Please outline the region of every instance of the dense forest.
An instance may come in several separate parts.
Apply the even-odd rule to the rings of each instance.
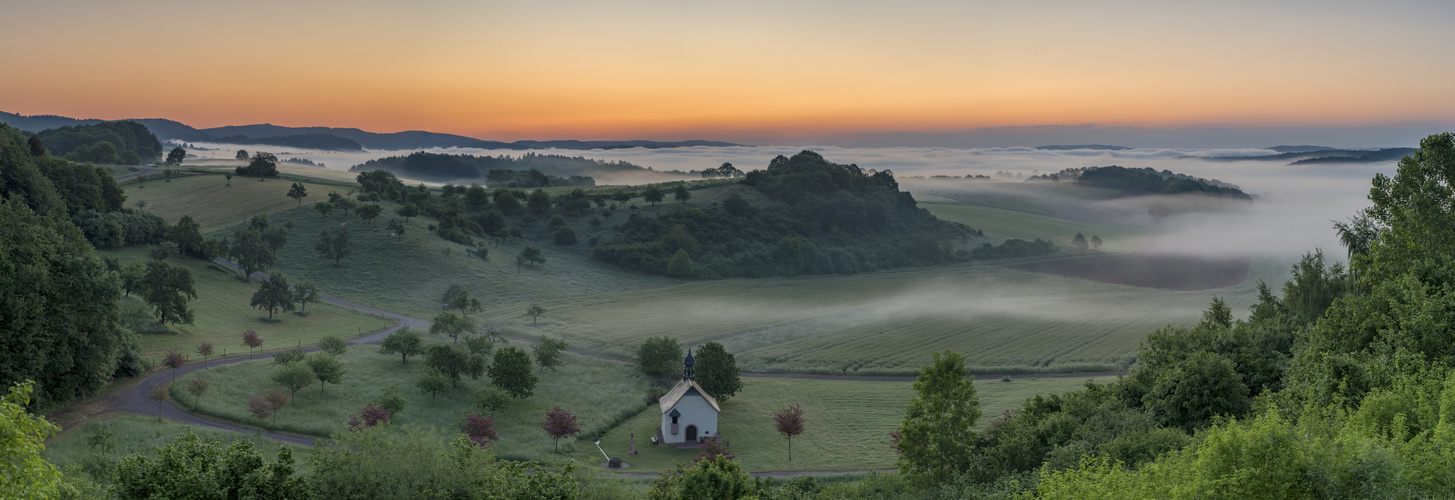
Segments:
[[[40,407],[49,407],[94,393],[114,376],[133,376],[145,368],[137,351],[137,336],[121,320],[117,301],[123,293],[115,265],[98,257],[92,242],[104,244],[152,243],[159,239],[166,224],[153,214],[121,208],[126,196],[109,175],[98,167],[76,164],[27,147],[27,138],[15,129],[0,124],[0,238],[0,328],[0,387],[32,379],[36,383],[35,400]]]
[[[1237,187],[1220,181],[1200,178],[1167,170],[1158,171],[1151,168],[1131,168],[1112,165],[1072,168],[1065,169],[1059,172],[1028,177],[1026,181],[1038,181],[1073,182],[1078,185],[1120,190],[1129,195],[1152,194],[1172,195],[1194,193],[1215,196],[1251,200],[1251,196],[1243,192]]]
[[[386,170],[407,178],[437,182],[466,182],[486,180],[490,187],[590,186],[595,183],[588,178],[592,172],[647,170],[642,167],[623,161],[611,162],[581,157],[527,153],[518,157],[507,156],[481,156],[432,153],[420,151],[406,156],[398,156],[375,159],[353,167],[349,171],[359,172]],[[491,173],[496,170],[522,172],[538,171],[547,177],[541,178],[532,174],[520,175],[507,172]],[[491,175],[500,180],[492,182]],[[518,185],[508,185],[514,181]]]
[[[41,131],[36,135],[49,153],[72,161],[136,165],[157,160],[162,150],[161,142],[142,124],[131,121],[117,121],[83,125],[69,126]]]
[[[789,158],[780,156],[771,161],[767,169],[750,172],[722,201],[703,208],[678,207],[655,217],[633,215],[618,227],[617,234],[602,242],[593,252],[594,258],[627,269],[657,274],[702,278],[851,273],[908,266],[933,265],[971,258],[969,251],[954,249],[954,245],[980,233],[962,225],[943,221],[919,208],[910,193],[900,191],[890,171],[868,174],[855,165],[835,164],[808,150]]]

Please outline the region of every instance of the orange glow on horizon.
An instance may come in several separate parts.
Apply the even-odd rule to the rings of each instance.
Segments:
[[[1447,122],[1455,113],[1447,82],[1455,80],[1455,65],[1431,64],[1455,38],[1445,30],[1412,26],[1442,18],[1416,6],[1392,5],[1378,9],[1310,12],[1290,6],[1211,7],[1134,1],[1125,6],[1086,5],[1062,0],[1034,7],[907,2],[898,6],[811,1],[691,6],[650,0],[634,6],[565,2],[545,6],[513,1],[466,4],[434,0],[403,4],[361,5],[330,0],[299,5],[271,0],[252,5],[220,6],[153,0],[127,4],[69,0],[18,7],[0,22],[0,36],[22,47],[0,57],[7,68],[25,68],[0,80],[0,111],[109,119],[162,117],[201,128],[258,123],[359,128],[379,132],[427,130],[498,140],[557,138],[609,139],[824,135],[898,131],[951,131],[993,127],[1092,124],[1169,128],[1203,126],[1349,126]],[[62,38],[34,19],[83,6],[89,12]],[[111,26],[142,23],[150,29],[117,31]]]

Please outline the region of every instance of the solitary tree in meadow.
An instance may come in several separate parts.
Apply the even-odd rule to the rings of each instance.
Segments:
[[[180,146],[178,147],[174,147],[168,154],[165,161],[166,165],[181,165],[186,155],[186,150]]]
[[[204,357],[204,367],[206,367],[207,358],[211,356],[214,352],[214,346],[211,342],[203,341],[196,347],[196,352]]]
[[[552,410],[548,411],[546,415],[546,419],[542,424],[542,429],[546,431],[553,439],[555,447],[555,451],[559,453],[559,439],[579,433],[581,430],[577,424],[577,417],[556,405]]]
[[[230,172],[228,172],[223,174],[225,178],[226,183],[225,185],[226,187],[230,187],[230,181],[234,174]]]
[[[804,422],[803,413],[799,405],[795,403],[780,411],[774,414],[775,429],[788,441],[789,461],[792,459],[791,450],[791,443],[792,439],[803,432],[804,428]]]
[[[306,307],[307,303],[320,301],[321,299],[316,286],[310,283],[302,283],[294,286],[293,295],[293,300],[297,302],[299,306],[299,315],[306,315]]]
[[[1083,234],[1078,232],[1075,235],[1072,240],[1072,245],[1078,248],[1083,250],[1087,249],[1088,245],[1088,241]]]
[[[170,323],[192,324],[193,320],[193,313],[187,306],[189,300],[198,298],[190,271],[183,267],[171,265],[158,259],[146,262],[145,273],[137,284],[137,291],[145,302],[153,307],[159,323],[163,325]]]
[[[254,330],[247,330],[242,334],[243,345],[250,347],[250,354],[252,353],[252,349],[260,347],[264,342]]]
[[[407,364],[408,356],[423,354],[423,341],[418,333],[407,327],[402,328],[386,337],[381,343],[380,354],[401,354],[402,364]]]
[[[673,190],[675,200],[683,204],[691,198],[691,194],[684,184],[678,184]]]
[[[351,247],[347,229],[342,228],[335,232],[331,232],[326,228],[321,230],[318,241],[315,244],[315,250],[319,252],[325,257],[335,260],[335,267],[341,266],[341,259],[351,253]]]
[[[563,353],[567,347],[565,339],[552,339],[542,335],[540,343],[532,347],[540,373],[548,368],[555,372],[556,368],[564,364]]]
[[[538,318],[546,314],[547,310],[538,304],[531,304],[527,309],[525,314],[532,319],[532,324],[535,325]]]
[[[280,274],[275,274],[260,284],[260,288],[252,297],[250,305],[258,309],[266,310],[269,314],[268,320],[273,320],[275,311],[290,312],[294,310],[294,301],[293,293],[284,277]]]
[[[536,264],[545,262],[546,260],[539,249],[531,246],[526,246],[516,257],[517,266],[518,270],[521,265],[527,265],[532,267]],[[519,228],[513,228],[511,233],[514,238]]]
[[[186,390],[194,396],[194,409],[198,408],[200,404],[200,399],[205,392],[210,388],[210,380],[204,377],[197,376],[189,380],[186,386]]]
[[[1095,250],[1100,248],[1099,247],[1104,243],[1097,235],[1093,235],[1090,241],[1090,245],[1091,249]]]
[[[262,233],[258,230],[249,228],[236,231],[231,242],[230,254],[238,266],[243,271],[245,282],[249,282],[252,273],[264,270],[276,263],[276,255],[272,248],[262,237]]]
[[[299,207],[301,207],[301,199],[308,196],[307,195],[306,187],[300,183],[293,183],[287,193],[287,197],[297,200]]]
[[[643,193],[644,200],[653,205],[664,200],[664,195],[658,187],[654,186],[649,186]]]
[[[236,152],[235,159],[240,160],[248,160],[250,154],[245,150],[241,150],[241,149]]]

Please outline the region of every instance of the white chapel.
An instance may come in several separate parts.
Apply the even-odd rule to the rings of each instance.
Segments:
[[[683,378],[667,394],[660,398],[659,403],[662,415],[661,425],[657,434],[657,442],[664,444],[677,444],[701,442],[704,438],[717,437],[718,414],[721,410],[719,404],[700,386],[694,380],[694,358],[689,350],[684,362]]]

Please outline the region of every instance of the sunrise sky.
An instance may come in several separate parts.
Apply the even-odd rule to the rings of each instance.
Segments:
[[[802,140],[883,142],[886,138],[953,137],[980,129],[1088,125],[1152,130],[1231,129],[1343,130],[1440,128],[1455,125],[1454,1],[1305,2],[1031,1],[611,1],[355,0],[214,2],[156,0],[116,1],[50,0],[6,3],[0,10],[0,111],[107,119],[164,117],[200,128],[268,122],[281,125],[357,127],[372,131],[429,130],[492,139],[713,139],[765,144]]]

